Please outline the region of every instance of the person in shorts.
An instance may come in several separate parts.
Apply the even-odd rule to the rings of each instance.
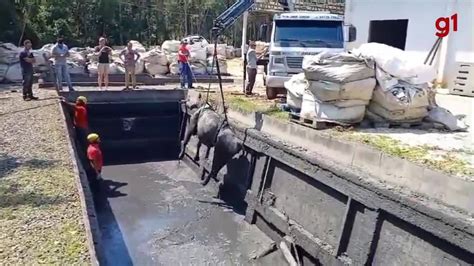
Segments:
[[[132,89],[137,89],[136,84],[136,79],[135,68],[136,64],[140,57],[139,53],[133,49],[133,45],[132,42],[128,42],[127,47],[121,52],[120,57],[123,62],[124,62],[125,68],[125,86],[126,86],[124,90],[131,90],[129,86],[130,80],[131,78],[132,85]]]
[[[111,47],[106,46],[106,39],[102,37],[99,40],[99,45],[95,47],[95,55],[98,56],[98,63],[99,61],[98,70],[98,81],[99,89],[102,89],[102,82],[107,90],[108,87],[109,80],[108,76],[109,72],[110,58],[112,51]]]

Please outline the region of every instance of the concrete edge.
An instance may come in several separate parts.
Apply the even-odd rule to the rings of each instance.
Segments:
[[[240,110],[228,110],[229,117],[263,133],[275,136],[292,144],[312,151],[351,168],[354,167],[370,174],[371,178],[397,186],[407,188],[413,192],[418,193],[437,200],[449,206],[463,210],[472,216],[474,212],[474,202],[471,194],[474,189],[474,183],[427,168],[397,157],[392,156],[362,143],[346,141],[322,135],[312,129],[277,120],[267,115],[256,112],[252,113]]]
[[[85,171],[82,165],[78,160],[78,156],[76,152],[75,145],[71,135],[71,130],[68,125],[64,108],[61,102],[58,102],[58,108],[61,114],[62,124],[63,130],[66,137],[69,153],[69,158],[72,163],[76,186],[78,191],[82,211],[83,221],[86,233],[87,243],[92,265],[100,265],[101,258],[98,251],[100,246],[101,235],[98,222],[94,204],[92,194]]]

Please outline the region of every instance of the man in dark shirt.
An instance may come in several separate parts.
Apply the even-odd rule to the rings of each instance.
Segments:
[[[26,101],[34,100],[38,100],[38,98],[34,96],[32,91],[33,81],[33,64],[36,62],[32,52],[31,53],[32,44],[30,40],[24,40],[24,50],[19,54],[20,64],[22,69],[23,83],[23,99]]]

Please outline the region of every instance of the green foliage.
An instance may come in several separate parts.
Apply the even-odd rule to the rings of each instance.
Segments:
[[[215,0],[1,0],[0,5],[0,41],[19,43],[26,22],[26,28],[23,38],[32,39],[35,47],[55,41],[58,34],[63,35],[70,46],[76,46],[95,45],[99,36],[107,36],[111,45],[122,45],[132,39],[137,40],[147,45],[154,45],[162,43],[166,39],[183,37],[188,34],[199,34],[209,38],[210,32],[214,19],[223,11],[234,3],[234,0],[219,1]],[[226,35],[228,42],[239,42],[241,25],[237,22],[234,28],[229,30]]]

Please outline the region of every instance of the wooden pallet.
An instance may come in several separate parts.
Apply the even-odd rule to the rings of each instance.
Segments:
[[[421,119],[419,119],[408,121],[399,122],[393,121],[388,121],[381,117],[367,110],[365,120],[361,123],[361,127],[368,128],[397,128],[412,129],[425,130],[432,129],[436,128],[437,129],[441,129],[445,127],[435,123],[430,122],[426,122]]]
[[[291,122],[308,127],[318,130],[333,128],[338,127],[349,128],[353,126],[351,124],[335,122],[333,121],[329,121],[314,119],[310,119],[302,117],[297,114],[291,113],[289,113],[289,117]]]

